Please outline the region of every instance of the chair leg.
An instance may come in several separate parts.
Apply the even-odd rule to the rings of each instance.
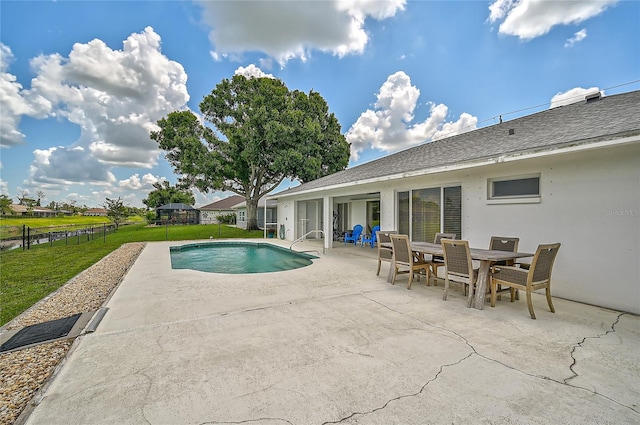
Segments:
[[[392,278],[391,284],[394,285],[395,283],[396,277],[398,273],[398,267],[396,266],[394,266]]]
[[[549,307],[551,312],[555,314],[555,310],[553,305],[552,302],[550,290],[550,287],[547,286],[546,289],[546,296]]]
[[[491,297],[491,307],[495,307],[496,301],[496,295],[497,285],[495,282],[491,281],[490,283]]]
[[[443,294],[443,300],[445,300],[446,302],[447,299],[449,287],[450,282],[449,281],[448,276],[445,276],[445,286]]]
[[[378,260],[377,270],[376,274],[378,277],[380,272],[381,266],[381,262],[382,261]]]
[[[531,318],[535,320],[536,318],[533,307],[532,302],[531,296],[531,292],[532,291],[528,290],[526,292],[527,303]]]
[[[437,268],[435,265],[431,265],[433,266],[430,266],[431,271],[433,272],[433,276],[434,286],[438,286],[438,281]]]
[[[409,290],[411,289],[413,278],[414,272],[415,271],[411,270],[409,272],[409,278],[407,288]]]

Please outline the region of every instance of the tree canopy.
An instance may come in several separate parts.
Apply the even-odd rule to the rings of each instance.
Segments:
[[[313,90],[309,94],[296,90],[290,91],[281,80],[270,78],[252,78],[236,75],[230,80],[226,79],[219,83],[199,105],[205,124],[189,111],[177,111],[158,121],[159,131],[151,133],[151,138],[159,143],[160,148],[166,151],[166,158],[181,177],[180,183],[206,193],[210,190],[228,190],[244,196],[247,204],[247,229],[257,229],[257,203],[260,198],[273,190],[287,177],[305,182],[342,170],[348,165],[350,147],[341,131],[341,126],[321,95]]]
[[[177,186],[171,186],[168,181],[164,180],[164,181],[153,183],[154,190],[150,192],[147,198],[142,201],[148,207],[154,209],[170,203],[182,203],[192,205],[196,202],[193,194],[190,190],[181,188]]]
[[[12,199],[7,196],[7,195],[3,194],[1,195],[0,196],[0,213],[3,214],[11,214],[12,212],[10,206],[12,203]]]
[[[106,198],[105,204],[103,206],[107,211],[107,215],[110,220],[114,223],[117,229],[119,228],[119,224],[128,217],[128,208],[120,198],[114,199]]]

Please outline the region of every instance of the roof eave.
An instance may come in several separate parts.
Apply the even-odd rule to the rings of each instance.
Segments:
[[[613,138],[609,137],[605,139],[596,142],[590,141],[578,141],[560,146],[553,146],[542,149],[524,151],[505,154],[453,164],[448,164],[424,169],[392,174],[369,179],[357,180],[334,185],[298,191],[289,194],[283,193],[274,195],[269,197],[270,200],[293,197],[349,187],[357,185],[384,182],[406,178],[460,170],[479,167],[497,163],[515,161],[573,152],[583,151],[640,142],[640,132],[636,134]]]

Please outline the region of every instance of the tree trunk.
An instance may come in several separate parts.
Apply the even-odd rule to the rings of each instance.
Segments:
[[[247,225],[246,230],[259,230],[257,217],[258,209],[258,200],[254,199],[246,198],[247,216]]]

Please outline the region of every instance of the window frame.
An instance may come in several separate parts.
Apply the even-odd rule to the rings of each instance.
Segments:
[[[439,228],[436,232],[443,232],[445,228],[449,228],[454,223],[450,222],[445,223],[446,219],[457,218],[457,224],[455,227],[459,228],[459,236],[456,230],[457,238],[462,238],[463,224],[464,219],[462,212],[463,207],[462,202],[464,189],[462,183],[450,183],[441,185],[403,189],[397,189],[395,193],[396,229],[401,233],[409,235],[411,241],[416,241],[416,232],[414,228],[414,192],[438,189],[439,193],[438,197],[439,201]],[[448,215],[446,201],[447,196],[444,192],[448,189],[454,189],[459,190],[457,198],[459,205],[455,206],[460,209],[454,218]],[[433,240],[425,240],[425,242],[433,242]]]
[[[533,173],[531,174],[505,176],[488,178],[486,192],[488,204],[499,204],[522,203],[540,203],[542,195],[541,185],[542,181],[541,177],[541,173]],[[498,196],[494,194],[496,182],[505,182],[523,180],[527,180],[530,179],[538,179],[538,193],[534,194],[508,195]]]

